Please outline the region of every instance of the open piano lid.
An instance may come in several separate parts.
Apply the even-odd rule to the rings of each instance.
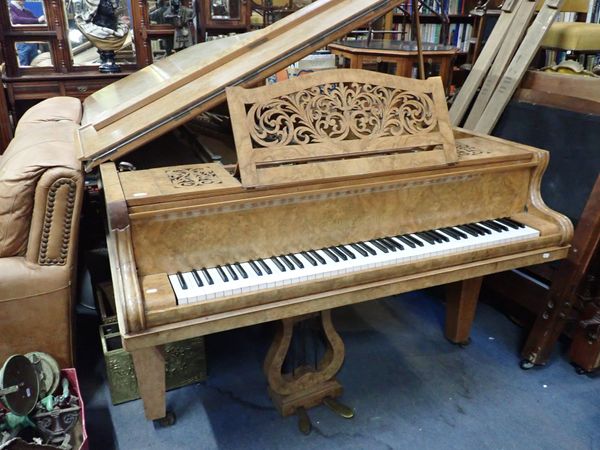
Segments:
[[[254,84],[284,68],[367,22],[384,14],[402,2],[402,0],[319,0],[264,29],[215,41],[198,44],[142,69],[94,93],[84,101],[84,114],[79,134],[82,156],[87,171],[105,161],[117,158],[134,150],[157,137],[192,119],[197,115],[225,101],[225,87],[239,85],[246,86]]]

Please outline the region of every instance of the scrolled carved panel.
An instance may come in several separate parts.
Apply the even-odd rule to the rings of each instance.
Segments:
[[[432,94],[360,82],[333,82],[318,85],[296,92],[274,98],[267,101],[249,105],[247,115],[248,126],[253,148],[265,148],[296,144],[310,144],[383,137],[424,134],[436,130],[437,121]]]
[[[164,171],[175,188],[199,186],[214,184],[222,184],[223,182],[213,169],[205,167],[193,167],[189,168],[184,168],[168,169]]]

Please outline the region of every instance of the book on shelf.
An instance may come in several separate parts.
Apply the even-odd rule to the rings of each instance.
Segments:
[[[446,42],[440,42],[442,29],[442,24],[421,24],[420,28],[421,32],[421,38],[423,42],[432,43],[439,43],[453,46],[458,48],[460,52],[467,52],[473,31],[472,25],[467,23],[455,23],[450,24],[449,31]],[[417,40],[412,32],[412,27],[408,26],[403,29],[401,24],[396,24],[393,30],[398,32],[398,36],[404,36],[400,39],[411,41]]]
[[[463,15],[468,14],[469,9],[466,3],[470,0],[424,0],[420,3],[422,5],[420,10],[422,15],[434,14],[459,15]],[[412,14],[413,10],[413,2],[410,0],[406,0],[403,4],[401,8],[398,7],[394,9],[394,13],[402,14],[405,10],[406,11]]]

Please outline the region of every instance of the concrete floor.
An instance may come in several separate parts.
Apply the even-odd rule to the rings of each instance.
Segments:
[[[135,401],[116,406],[111,405],[97,335],[97,318],[89,313],[79,315],[79,374],[86,406],[87,426],[92,450],[123,449],[350,449],[600,449],[600,383],[592,377],[576,375],[559,348],[548,367],[523,372],[518,366],[518,353],[524,336],[522,330],[497,311],[484,304],[479,306],[472,334],[473,344],[464,349],[452,345],[442,336],[444,309],[437,291],[425,291],[334,310],[334,322],[346,344],[346,361],[338,377],[346,390],[342,400],[355,408],[356,416],[351,421],[338,418],[324,406],[309,410],[314,432],[308,436],[300,435],[295,417],[280,418],[267,396],[262,362],[273,332],[273,324],[268,324],[207,336],[209,381],[168,392],[167,402],[177,415],[176,426],[157,430],[144,419],[141,401]]]

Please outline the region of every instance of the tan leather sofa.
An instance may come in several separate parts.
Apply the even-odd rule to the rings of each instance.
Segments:
[[[83,187],[83,175],[79,161],[75,133],[81,119],[81,105],[79,100],[66,97],[59,97],[46,100],[28,110],[19,122],[13,139],[5,152],[0,158],[0,365],[10,354],[43,351],[54,356],[62,367],[73,367],[73,295],[75,286],[77,242]]]

